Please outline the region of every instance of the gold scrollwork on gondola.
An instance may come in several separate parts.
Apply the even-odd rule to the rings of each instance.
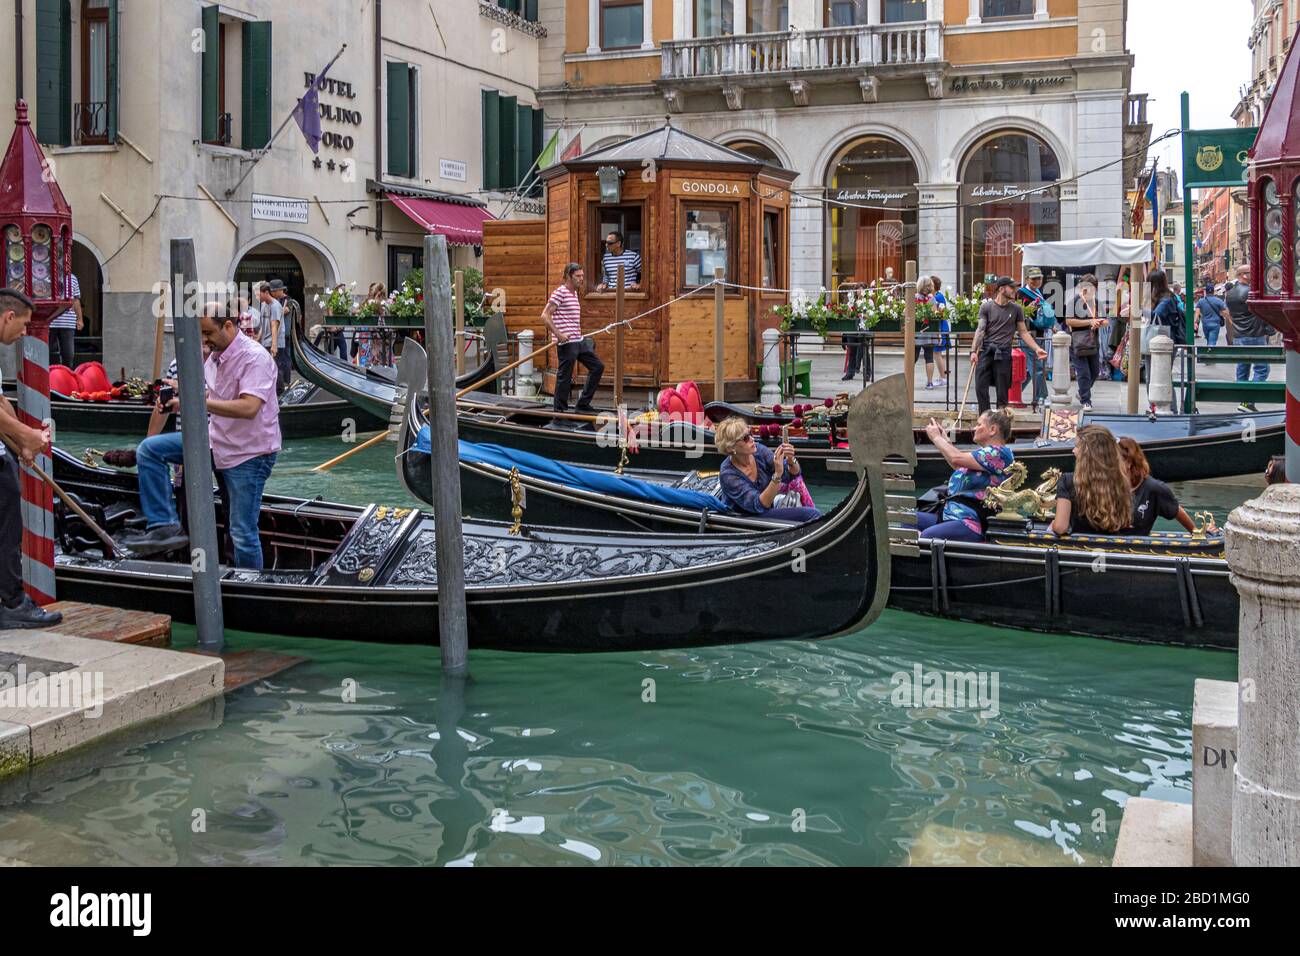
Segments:
[[[523,491],[520,479],[520,473],[518,467],[512,467],[509,477],[511,492],[512,506],[511,510],[512,524],[509,530],[509,535],[516,536],[521,535],[521,530],[523,511]]]
[[[1060,476],[1059,469],[1051,468],[1044,472],[1039,484],[1031,490],[1023,487],[1028,477],[1027,467],[1021,460],[1012,464],[1004,481],[995,487],[989,489],[984,502],[986,509],[997,512],[996,517],[1003,520],[1030,519],[1046,520],[1051,518],[1055,510],[1056,489]]]

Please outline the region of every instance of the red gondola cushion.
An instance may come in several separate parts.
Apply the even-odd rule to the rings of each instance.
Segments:
[[[80,390],[85,392],[106,391],[111,390],[111,382],[102,364],[98,362],[88,362],[77,366],[76,375],[81,385]]]
[[[694,381],[684,381],[677,386],[677,392],[682,398],[687,412],[700,413],[704,412],[704,406],[699,388]]]
[[[52,392],[57,392],[65,396],[70,396],[75,391],[81,391],[81,386],[75,373],[66,366],[55,364],[50,367],[50,388]]]

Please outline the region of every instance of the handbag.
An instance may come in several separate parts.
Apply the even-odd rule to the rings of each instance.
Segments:
[[[1086,329],[1071,329],[1071,352],[1077,357],[1087,357],[1098,354],[1099,349],[1099,340],[1097,330],[1092,328]]]

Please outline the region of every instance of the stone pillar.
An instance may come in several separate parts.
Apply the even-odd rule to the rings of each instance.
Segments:
[[[918,183],[918,274],[924,276],[937,275],[943,279],[945,286],[963,292],[961,275],[951,273],[958,259],[957,244],[958,209],[954,208],[958,198],[958,185],[954,182]]]
[[[780,334],[778,330],[769,328],[763,331],[762,336],[763,341],[761,358],[762,376],[760,403],[767,405],[779,404],[782,399],[780,365]]]
[[[522,398],[533,397],[536,393],[536,385],[534,379],[534,365],[531,358],[519,366],[515,372],[515,395]],[[534,333],[531,329],[523,329],[518,334],[518,354],[521,359],[532,354]]]
[[[1070,334],[1059,330],[1052,335],[1052,358],[1053,362],[1050,400],[1053,410],[1064,409],[1070,406]]]
[[[1237,682],[1197,679],[1194,686],[1192,756],[1193,866],[1232,866],[1232,809],[1237,742],[1238,702],[1238,686]]]
[[[1172,414],[1173,397],[1172,371],[1174,342],[1166,335],[1162,334],[1152,339],[1150,344],[1151,354],[1151,365],[1148,389],[1148,400],[1155,406],[1158,413]]]
[[[641,49],[646,50],[653,50],[655,47],[653,32],[653,8],[654,4],[653,0],[644,0],[643,7],[643,40],[641,45]]]
[[[1226,556],[1240,600],[1238,675],[1241,688],[1232,829],[1232,855],[1235,866],[1300,866],[1300,707],[1300,539],[1300,484],[1271,485],[1257,498],[1233,510],[1226,526]]]
[[[601,49],[600,24],[600,5],[599,0],[588,0],[588,46],[586,52],[590,54],[598,54]]]

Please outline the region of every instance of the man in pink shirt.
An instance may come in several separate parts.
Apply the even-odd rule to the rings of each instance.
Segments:
[[[207,389],[208,430],[214,465],[228,505],[230,531],[236,567],[261,570],[263,563],[258,526],[263,489],[282,444],[278,420],[277,369],[268,351],[239,331],[237,311],[217,302],[207,306],[201,322],[202,337],[211,352],[204,366]],[[189,543],[177,520],[168,466],[183,461],[181,436],[179,432],[147,438],[136,450],[142,508],[146,518],[146,534],[123,543],[137,555],[157,554],[186,547]]]

